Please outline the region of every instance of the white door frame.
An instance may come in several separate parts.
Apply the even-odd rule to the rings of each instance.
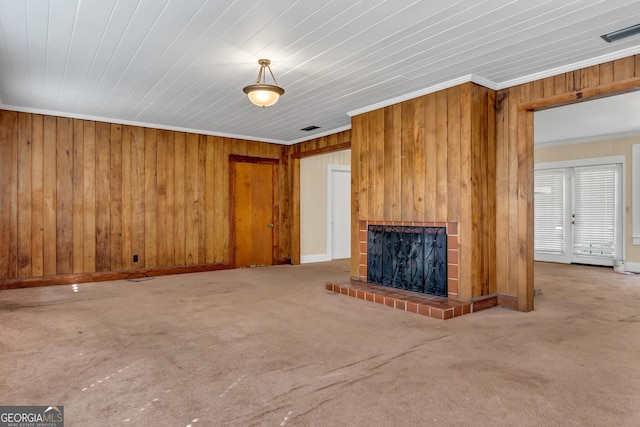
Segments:
[[[332,222],[333,210],[333,172],[351,172],[351,168],[349,165],[327,164],[327,187],[327,204],[326,202],[327,210],[326,223],[327,231],[326,229],[327,252],[329,260],[333,259],[333,226]]]
[[[596,166],[610,164],[621,164],[621,173],[619,185],[619,191],[620,195],[617,199],[616,211],[618,212],[619,225],[616,230],[616,240],[621,247],[617,249],[619,256],[614,257],[624,260],[626,253],[626,225],[624,209],[625,204],[626,192],[625,188],[626,178],[625,156],[611,156],[607,157],[591,158],[552,162],[538,163],[534,165],[534,170],[573,168],[585,166]],[[583,259],[577,259],[573,254],[573,249],[572,247],[566,252],[570,251],[569,262],[576,261],[580,261]],[[568,187],[572,187],[574,183],[566,183]],[[541,260],[539,255],[535,255],[537,260]],[[573,236],[569,241],[573,242]],[[568,202],[573,203],[573,199]]]

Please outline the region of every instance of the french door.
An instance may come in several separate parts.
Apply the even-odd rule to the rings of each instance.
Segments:
[[[622,165],[617,163],[591,166],[569,167],[550,169],[540,169],[535,171],[534,212],[534,252],[536,260],[543,261],[600,265],[613,265],[613,259],[622,259]]]

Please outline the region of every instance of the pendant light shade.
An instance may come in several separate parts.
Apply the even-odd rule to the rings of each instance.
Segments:
[[[261,59],[257,61],[261,67],[259,71],[257,80],[255,84],[244,87],[243,90],[248,96],[249,100],[254,104],[261,107],[267,107],[273,105],[278,101],[279,97],[285,93],[284,89],[278,86],[270,67],[270,60],[266,59]],[[266,72],[267,68],[275,84],[274,85],[266,84]]]

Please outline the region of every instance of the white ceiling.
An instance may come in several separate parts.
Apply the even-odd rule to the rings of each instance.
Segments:
[[[640,92],[636,91],[624,94],[582,102],[560,107],[535,112],[534,121],[534,135],[535,143],[539,145],[545,144],[572,143],[640,135]]]
[[[497,89],[640,52],[640,35],[606,44],[599,35],[640,23],[640,0],[461,0],[448,2],[439,0],[322,0],[0,0],[0,108],[137,124],[289,144],[350,127],[350,114],[375,108],[464,81],[473,81]],[[276,79],[287,92],[274,107],[263,109],[251,105],[241,88],[256,81],[259,58],[270,58]],[[310,134],[299,129],[313,124],[321,127]]]

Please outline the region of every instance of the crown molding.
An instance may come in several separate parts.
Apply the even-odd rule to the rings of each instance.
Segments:
[[[565,73],[616,60],[635,55],[640,53],[640,45],[628,48],[596,57],[543,71],[503,82],[497,83],[497,89],[503,89],[527,83]]]
[[[160,124],[142,122],[95,116],[42,109],[9,105],[0,103],[0,109],[21,112],[54,116],[86,120],[141,127],[205,135],[223,137],[227,138],[269,143],[284,145],[290,145],[287,141],[265,138],[209,131],[205,130],[164,125]]]

